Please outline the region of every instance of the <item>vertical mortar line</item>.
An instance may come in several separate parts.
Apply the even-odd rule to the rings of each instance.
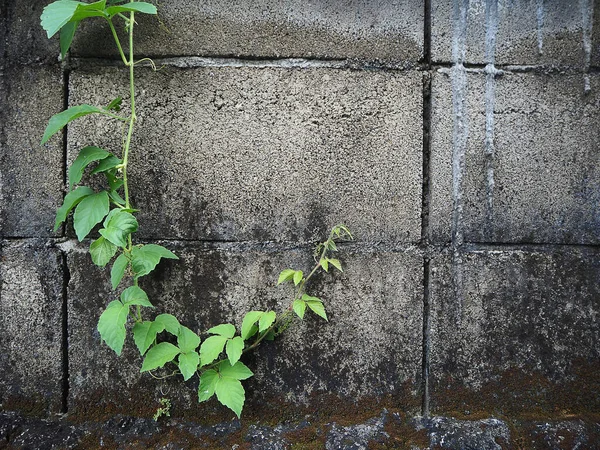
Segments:
[[[431,69],[431,0],[425,0],[424,3],[424,48],[423,53],[424,61],[428,68]]]
[[[589,74],[590,69],[592,45],[593,20],[594,0],[580,0],[580,6],[582,21],[582,43],[584,54],[583,68],[584,74],[584,92],[588,94],[591,90]]]
[[[545,17],[544,0],[536,0],[536,17],[537,37],[538,51],[538,55],[543,56],[543,32]]]
[[[424,254],[423,277],[423,332],[422,355],[422,389],[423,393],[422,398],[422,416],[428,417],[430,413],[430,382],[429,378],[430,364],[430,283],[430,263],[429,254]]]

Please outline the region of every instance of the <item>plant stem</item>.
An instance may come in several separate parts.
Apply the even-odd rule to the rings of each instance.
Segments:
[[[118,36],[115,28],[113,24],[111,19],[107,19],[107,21],[111,30],[114,39],[118,48],[121,58],[125,65],[128,65],[128,62],[126,58],[123,50]]]

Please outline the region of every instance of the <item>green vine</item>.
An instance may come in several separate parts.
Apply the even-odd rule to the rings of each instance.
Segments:
[[[156,7],[150,3],[118,0],[103,0],[87,3],[70,0],[58,0],[45,7],[40,22],[50,38],[59,32],[62,58],[66,57],[78,25],[85,18],[100,17],[107,21],[123,63],[129,70],[129,117],[119,115],[123,97],[118,97],[103,107],[84,105],[73,106],[51,118],[42,139],[42,145],[71,121],[90,114],[100,114],[127,124],[127,133],[119,156],[93,145],[82,148],[68,171],[69,190],[57,212],[55,232],[73,211],[73,224],[78,240],[83,241],[99,223],[99,237],[91,242],[90,253],[93,263],[104,268],[112,261],[110,277],[113,290],[117,290],[129,278],[132,284],[122,290],[119,298],[110,302],[99,318],[98,329],[103,340],[117,355],[121,354],[126,338],[128,321],[134,324],[131,330],[135,344],[143,358],[141,372],[150,372],[170,364],[176,368],[168,376],[181,375],[185,381],[199,375],[198,399],[201,403],[216,395],[217,400],[240,416],[245,400],[245,392],[241,382],[254,375],[240,360],[243,354],[256,348],[265,340],[272,340],[289,326],[295,316],[303,320],[307,308],[327,321],[327,315],[322,300],[306,293],[306,284],[321,269],[328,272],[330,265],[342,271],[340,260],[330,257],[337,249],[336,240],[353,237],[347,227],[339,225],[332,229],[328,238],[316,248],[314,266],[307,276],[300,270],[286,269],[280,273],[277,285],[288,282],[295,286],[295,294],[287,309],[279,315],[274,311],[249,311],[243,318],[239,335],[234,324],[220,324],[207,330],[208,337],[202,341],[199,334],[184,326],[172,314],[160,314],[152,320],[143,319],[142,308],[154,308],[146,293],[138,286],[139,279],[151,273],[162,259],[179,259],[167,248],[154,244],[133,244],[132,234],[139,228],[129,193],[128,165],[136,119],[134,66],[147,58],[136,62],[134,58],[134,33],[136,13],[157,14]],[[92,175],[104,175],[108,188],[97,192],[89,187],[79,185],[86,170]],[[113,19],[124,25],[128,37],[128,57],[123,49]],[[154,418],[168,414],[170,405],[165,403]],[[166,333],[176,337],[177,345],[165,340]]]

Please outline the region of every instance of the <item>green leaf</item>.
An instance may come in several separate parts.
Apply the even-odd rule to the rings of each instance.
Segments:
[[[218,379],[215,388],[215,392],[219,401],[224,405],[231,409],[237,416],[239,419],[245,400],[245,391],[240,381],[232,378],[224,377]]]
[[[118,95],[118,97],[114,99],[104,108],[108,111],[114,110],[118,112],[121,108],[122,101],[122,97]]]
[[[293,311],[297,314],[300,319],[303,319],[305,313],[306,307],[306,302],[302,300],[294,300],[293,305]]]
[[[107,191],[103,191],[98,193],[87,196],[77,205],[73,218],[74,220],[74,227],[79,241],[82,241],[86,237],[96,224],[98,224],[109,213],[109,201]]]
[[[328,259],[328,262],[331,264],[341,272],[343,272],[342,266],[339,260],[337,259]]]
[[[327,241],[327,249],[331,251],[337,251],[337,247],[334,241],[334,240],[331,239]]]
[[[40,145],[45,144],[50,138],[52,136],[59,131],[70,122],[85,115],[96,113],[107,115],[111,115],[113,114],[99,107],[90,105],[77,105],[52,116],[46,128]]]
[[[257,330],[252,331],[254,325],[265,312],[259,311],[249,311],[245,316],[242,323],[241,331],[241,335],[244,340],[246,340],[251,337],[255,334]]]
[[[201,367],[202,366],[209,364],[218,358],[224,347],[227,340],[227,338],[222,336],[212,336],[204,340],[200,348]]]
[[[193,351],[197,348],[200,343],[200,337],[194,332],[185,326],[181,326],[178,335],[178,345],[183,353],[187,353]]]
[[[157,13],[156,7],[154,5],[144,2],[132,2],[124,5],[113,6],[106,8],[106,13],[111,17],[119,13],[130,12],[130,11],[156,15]]]
[[[101,236],[96,240],[91,243],[90,248],[90,253],[93,263],[100,267],[104,267],[110,261],[117,251],[117,247],[103,237]]]
[[[208,333],[223,336],[228,338],[232,338],[235,334],[235,329],[234,325],[230,324],[222,324],[211,328],[207,331]]]
[[[110,154],[109,156],[101,160],[97,166],[89,173],[92,175],[99,173],[105,172],[109,170],[114,168],[119,165],[122,164],[122,160],[114,155]]]
[[[309,308],[315,313],[321,317],[326,320],[328,320],[327,317],[323,303],[319,301],[308,301],[306,302]]]
[[[145,353],[151,345],[155,342],[157,334],[164,330],[164,324],[154,321],[143,321],[145,322],[135,324],[133,328],[133,333],[134,341],[141,355]]]
[[[48,38],[50,38],[60,30],[65,25],[69,22],[78,6],[84,3],[70,0],[59,0],[47,5],[44,9],[41,16],[41,26],[47,33]]]
[[[129,311],[129,306],[123,304],[118,300],[113,300],[107,307],[100,317],[97,328],[102,338],[110,348],[116,352],[116,354],[120,356],[124,344],[126,332],[125,325]]]
[[[155,321],[163,324],[166,331],[176,336],[179,336],[179,331],[181,326],[178,320],[173,315],[169,314],[161,314],[155,318]]]
[[[174,259],[178,259],[177,256],[162,246],[154,244],[148,244],[141,247],[134,247],[132,251],[132,267],[136,279],[150,273],[156,266],[159,262],[161,258]]]
[[[218,369],[221,377],[225,377],[232,378],[238,380],[244,380],[249,378],[253,376],[253,373],[246,365],[239,361],[234,364],[230,364],[230,363],[227,359],[219,364]]]
[[[293,276],[293,280],[296,287],[302,280],[303,276],[303,272],[300,270],[297,271],[296,270]]]
[[[112,243],[123,248],[126,248],[128,244],[128,236],[138,229],[138,223],[135,217],[130,213],[115,208],[107,217],[103,224],[104,228],[100,229],[99,233]]]
[[[269,328],[273,323],[276,319],[276,313],[273,311],[268,311],[270,312],[266,312],[262,315],[261,316],[259,320],[259,332],[263,332]]]
[[[199,402],[203,402],[209,399],[213,396],[215,391],[216,385],[219,379],[219,374],[215,370],[211,369],[204,372],[200,377],[200,381],[198,390],[198,394]]]
[[[127,257],[122,253],[117,258],[114,262],[111,271],[111,282],[113,290],[117,288],[123,277],[126,269],[129,264]]]
[[[92,146],[83,147],[69,169],[68,176],[69,184],[71,188],[76,184],[80,182],[86,167],[93,162],[102,160],[111,155],[111,153],[98,147]]]
[[[328,259],[324,258],[323,257],[320,261],[321,266],[327,273],[328,271],[328,266],[329,262]]]
[[[244,347],[244,340],[240,337],[242,336],[238,336],[234,338],[227,341],[226,348],[226,353],[229,361],[231,365],[235,365],[241,357]]]
[[[197,352],[193,351],[188,353],[183,353],[179,355],[179,367],[180,371],[184,378],[184,381],[186,381],[192,377],[196,372],[199,362],[199,356]]]
[[[121,197],[119,193],[113,190],[112,189],[109,193],[109,196],[111,200],[115,203],[119,205],[125,205],[125,200]]]
[[[302,300],[307,301],[311,301],[322,302],[319,298],[312,296],[309,295],[305,293],[302,297]]]
[[[281,284],[289,280],[293,279],[294,275],[295,275],[296,271],[291,269],[285,269],[280,273],[277,284]]]
[[[174,359],[180,352],[179,348],[167,342],[162,342],[149,349],[143,362],[140,372],[143,372],[156,369],[163,366]]]
[[[60,226],[61,223],[65,221],[70,211],[82,201],[86,197],[95,193],[90,187],[80,186],[73,191],[69,192],[65,197],[63,204],[57,211],[57,212],[54,230],[56,232]]]
[[[61,57],[63,61],[70,47],[77,27],[79,22],[69,22],[60,29],[60,41]]]
[[[136,305],[148,307],[153,307],[148,298],[147,294],[139,287],[134,285],[129,287],[123,291],[120,298],[124,305]]]

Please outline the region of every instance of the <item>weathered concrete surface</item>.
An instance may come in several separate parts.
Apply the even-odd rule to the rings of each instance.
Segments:
[[[420,240],[422,153],[422,74],[418,72],[390,73],[323,69],[244,68],[216,67],[185,70],[167,67],[156,73],[139,69],[137,107],[138,119],[131,157],[130,184],[134,204],[139,209],[140,235],[146,238],[173,238],[217,240],[289,240],[310,242],[320,239],[333,223],[346,223],[362,241],[414,242]],[[127,92],[125,74],[117,68],[98,68],[70,73],[70,105],[86,102],[105,104],[120,93]],[[86,118],[73,123],[68,132],[70,159],[85,145],[99,145],[120,153],[121,125]],[[117,139],[109,140],[111,132]]]
[[[598,374],[600,327],[598,320],[600,287],[600,252],[596,249],[550,248],[546,250],[526,249],[473,250],[457,258],[435,257],[431,264],[430,364],[432,413],[471,417],[482,414],[501,414],[507,417],[553,417],[596,414],[600,411],[600,400],[594,393],[600,389],[600,378]],[[451,281],[458,272],[463,284],[456,289]]]
[[[1,78],[3,86],[3,102],[0,114],[1,125],[0,142],[0,235],[7,237],[33,237],[52,236],[56,209],[62,204],[63,169],[62,159],[63,153],[60,135],[42,147],[39,144],[49,118],[63,108],[61,71],[56,67],[30,66],[8,66]]]
[[[334,58],[352,58],[369,61],[382,60],[389,63],[417,62],[423,56],[424,12],[423,0],[403,0],[392,2],[353,0],[342,5],[333,0],[310,2],[296,0],[283,3],[272,0],[198,3],[192,0],[174,2],[163,2],[158,5],[159,17],[135,17],[139,22],[136,52],[141,55],[158,56],[233,56],[274,58],[281,57]],[[74,53],[80,55],[118,55],[108,27],[102,21],[82,23],[81,32],[74,46]]]
[[[320,276],[307,291],[325,300],[330,321],[326,322],[308,312],[305,322],[295,324],[275,342],[266,344],[244,360],[257,375],[246,383],[248,401],[263,411],[274,409],[279,421],[298,405],[320,405],[338,399],[354,402],[361,399],[394,397],[408,410],[418,411],[421,362],[422,328],[422,257],[413,251],[363,253],[349,249],[339,255],[346,267],[345,273]],[[290,304],[291,287],[274,287],[279,271],[291,267],[309,270],[313,252],[308,248],[282,251],[269,247],[248,247],[237,244],[214,246],[172,242],[168,245],[180,256],[181,261],[165,263],[154,278],[143,284],[157,308],[148,318],[165,311],[172,313],[193,330],[202,331],[220,323],[232,321],[239,326],[246,311],[268,308],[282,311]],[[148,409],[156,409],[159,397],[168,396],[188,414],[204,417],[216,407],[215,401],[197,406],[197,379],[183,384],[180,379],[157,383],[148,374],[140,376],[141,360],[130,339],[120,359],[101,342],[95,325],[106,304],[116,296],[109,293],[106,275],[93,268],[88,255],[75,251],[68,256],[71,277],[69,288],[69,321],[70,411],[81,414],[90,413],[86,409],[102,406],[101,411],[120,410],[148,415]]]
[[[455,62],[461,53],[465,53],[464,62],[476,64],[486,64],[495,60],[496,64],[568,66],[584,69],[589,65],[592,47],[586,52],[584,43],[585,35],[591,41],[593,23],[591,13],[595,0],[503,0],[495,1],[473,0],[432,0],[431,13],[431,50],[432,62],[445,63]],[[596,44],[593,48],[596,55],[598,48]]]
[[[15,409],[36,414],[59,412],[61,408],[62,396],[62,283],[63,276],[62,257],[58,251],[47,246],[43,241],[34,240],[24,241],[0,241],[0,407],[7,410]]]
[[[490,95],[487,75],[468,73],[466,89],[461,90],[457,81],[453,84],[451,77],[458,76],[439,72],[434,75],[432,89],[430,237],[435,242],[449,242],[453,227],[463,234],[465,241],[484,242],[597,244],[600,240],[600,217],[597,212],[600,199],[600,148],[597,137],[600,121],[600,78],[596,75],[591,76],[589,94],[583,93],[583,75],[506,74],[495,79],[495,95]],[[453,119],[454,102],[466,102],[461,118]],[[457,170],[460,154],[464,152],[464,167]],[[460,206],[461,214],[452,213]],[[457,185],[459,197],[453,191]],[[458,126],[465,123],[463,131]],[[461,145],[465,137],[466,145]]]

